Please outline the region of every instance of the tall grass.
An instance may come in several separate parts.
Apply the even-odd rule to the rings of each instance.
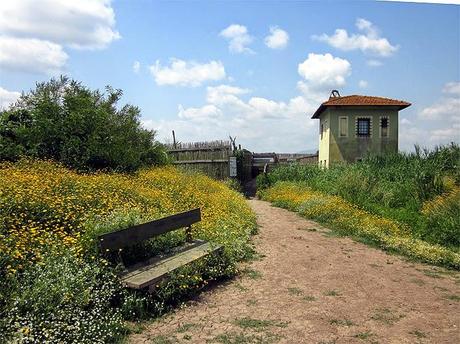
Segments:
[[[331,195],[337,195],[367,211],[397,221],[410,227],[413,236],[434,243],[450,247],[458,248],[460,244],[460,231],[457,221],[451,220],[456,216],[460,217],[459,211],[454,202],[438,204],[437,214],[445,214],[438,216],[435,222],[431,213],[421,211],[425,203],[438,197],[443,197],[460,185],[460,146],[453,143],[449,145],[437,147],[431,151],[417,147],[414,153],[399,153],[381,156],[371,156],[356,164],[339,164],[326,169],[319,168],[315,165],[287,165],[277,168],[266,176],[259,176],[258,181],[259,190],[271,186],[280,181],[293,181],[318,191]],[[444,216],[448,216],[448,220],[442,220]]]

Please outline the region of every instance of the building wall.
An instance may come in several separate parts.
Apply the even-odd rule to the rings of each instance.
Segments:
[[[318,162],[320,166],[329,166],[329,158],[330,138],[329,140],[330,134],[330,123],[329,112],[327,108],[323,113],[320,118],[319,129],[319,151]],[[323,135],[321,135],[322,127],[323,129]]]
[[[363,109],[362,107],[352,108],[348,107],[344,108],[328,108],[321,117],[327,118],[329,127],[327,140],[328,146],[321,154],[321,139],[320,142],[320,155],[319,159],[321,162],[321,157],[327,154],[327,167],[331,163],[344,161],[349,162],[354,162],[370,153],[375,154],[381,154],[398,151],[398,108],[367,107]],[[357,137],[357,118],[369,118],[371,121],[371,137]],[[382,118],[388,118],[388,138],[381,138],[381,128],[380,124]],[[348,128],[346,132],[347,137],[341,137],[339,122],[341,117],[347,118]]]

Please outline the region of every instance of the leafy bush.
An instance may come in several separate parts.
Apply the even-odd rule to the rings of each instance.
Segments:
[[[65,77],[58,79],[52,79],[48,82],[37,84],[35,89],[21,96],[17,103],[6,110],[0,112],[0,160],[14,161],[25,156],[58,161],[70,167],[81,170],[108,169],[123,171],[133,171],[142,166],[165,163],[167,159],[163,146],[154,140],[155,132],[142,128],[139,119],[141,110],[129,104],[117,109],[117,104],[123,92],[107,86],[105,95],[98,90],[93,91],[76,81]]]
[[[145,168],[134,174],[106,173],[80,174],[48,161],[34,161],[22,160],[16,163],[0,162],[0,281],[16,281],[0,284],[0,315],[4,321],[2,329],[16,336],[29,331],[40,337],[48,332],[48,342],[58,342],[64,335],[69,341],[85,342],[86,333],[93,335],[93,342],[111,342],[122,329],[117,324],[118,318],[135,319],[163,312],[183,298],[195,292],[212,280],[233,275],[236,271],[236,262],[250,255],[253,249],[248,240],[255,229],[255,216],[241,195],[221,183],[199,174],[184,173],[172,167]],[[200,260],[177,271],[172,277],[159,284],[155,293],[151,295],[121,291],[111,277],[117,269],[116,262],[101,260],[96,244],[96,238],[100,234],[198,207],[202,210],[202,222],[193,226],[193,236],[224,246],[223,253]],[[170,250],[184,241],[186,235],[182,229],[149,241],[133,250],[128,249],[121,252],[126,261],[135,261]],[[99,327],[100,335],[86,327],[97,313],[101,317],[100,324],[95,320],[94,326]],[[103,303],[96,305],[91,295],[92,290]],[[49,304],[56,310],[45,308],[48,298],[57,299]],[[66,293],[74,295],[70,301],[62,299]],[[79,322],[77,326],[67,326],[71,319]],[[49,311],[42,322],[39,318],[44,310]],[[49,294],[42,296],[46,291],[45,284],[49,285]],[[40,276],[35,283],[31,277]]]
[[[408,227],[394,221],[370,213],[361,209],[340,197],[327,195],[295,182],[278,182],[272,187],[261,192],[260,195],[263,199],[271,202],[275,205],[297,212],[306,217],[311,218],[328,225],[343,235],[349,235],[357,237],[387,250],[398,252],[417,259],[430,263],[442,265],[460,270],[460,254],[454,251],[436,244],[431,244],[413,237]]]

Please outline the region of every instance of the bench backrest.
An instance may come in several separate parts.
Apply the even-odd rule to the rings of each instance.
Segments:
[[[180,228],[187,227],[201,220],[201,213],[199,208],[192,210],[170,216],[142,224],[136,225],[132,227],[114,232],[109,233],[99,236],[99,242],[101,250],[113,250],[118,249],[138,243],[151,238]]]

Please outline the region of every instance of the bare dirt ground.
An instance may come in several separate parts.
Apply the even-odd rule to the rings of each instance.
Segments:
[[[147,325],[141,333],[130,336],[129,343],[460,343],[460,273],[408,261],[401,257],[392,255],[346,238],[334,237],[329,230],[312,221],[306,220],[291,212],[273,207],[264,201],[250,200],[250,204],[257,214],[260,231],[254,240],[260,259],[243,266],[244,272],[237,278],[200,294],[198,298],[188,302],[181,308]]]

